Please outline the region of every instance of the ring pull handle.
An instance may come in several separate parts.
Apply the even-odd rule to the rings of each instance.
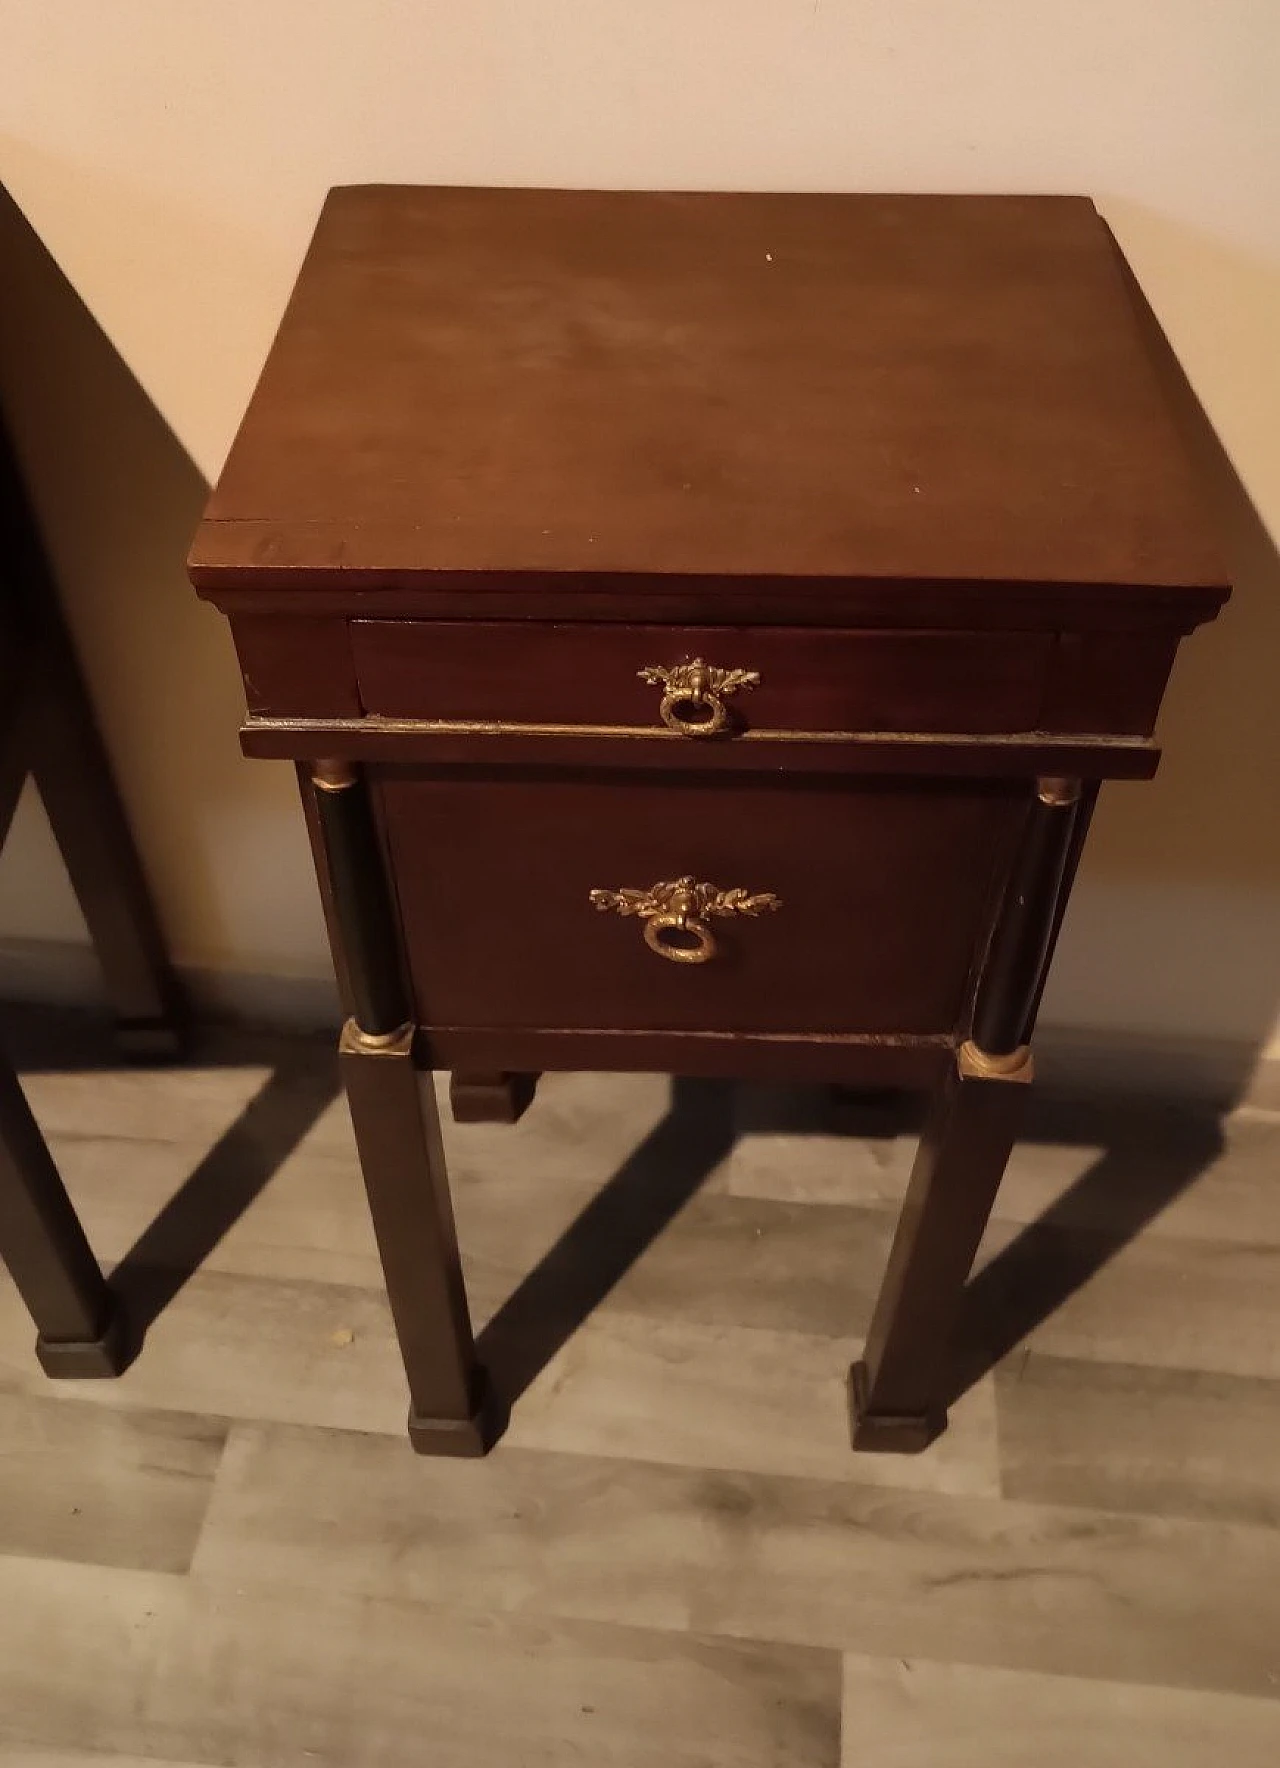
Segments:
[[[638,672],[639,678],[649,684],[663,688],[658,714],[668,728],[682,735],[693,737],[715,736],[724,731],[730,722],[726,698],[741,688],[758,686],[760,678],[758,671],[739,669],[727,670],[707,663],[700,657],[671,668],[647,665]]]
[[[716,955],[718,949],[714,934],[704,921],[695,916],[672,913],[663,913],[650,917],[644,924],[643,936],[650,949],[670,961],[687,964],[698,964],[708,961]]]
[[[631,888],[590,890],[589,900],[597,910],[637,917],[644,922],[643,936],[650,950],[670,961],[683,964],[702,964],[715,957],[719,948],[714,933],[707,923],[708,917],[756,916],[781,908],[780,898],[771,893],[750,893],[741,887],[725,890],[687,875],[676,880],[659,882],[645,890]]]

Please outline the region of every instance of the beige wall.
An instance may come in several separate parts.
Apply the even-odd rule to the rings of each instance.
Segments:
[[[1108,214],[1259,515],[1231,479],[1225,491],[1241,591],[1223,620],[1189,647],[1162,723],[1168,758],[1155,786],[1108,789],[1046,1012],[1051,1021],[1280,1046],[1280,718],[1273,689],[1280,652],[1280,567],[1266,532],[1280,533],[1280,111],[1280,8],[1271,0],[976,0],[467,0],[114,0],[3,0],[5,77],[0,83],[0,173],[114,347],[34,268],[5,288],[27,331],[3,363],[26,455],[55,533],[71,611],[177,956],[202,967],[308,975],[324,969],[323,941],[287,769],[241,763],[233,735],[240,702],[230,650],[216,617],[183,592],[179,558],[206,479],[217,474],[326,186],[360,180],[847,189],[1085,190]],[[26,805],[0,871],[0,934],[77,938],[76,915],[36,811]]]

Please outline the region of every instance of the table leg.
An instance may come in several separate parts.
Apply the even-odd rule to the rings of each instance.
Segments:
[[[43,647],[47,670],[33,698],[31,763],[34,780],[93,942],[115,1018],[117,1043],[125,1056],[140,1061],[171,1060],[182,1053],[183,1035],[178,986],[169,965],[148,886],[83,683],[69,655],[49,655],[62,646]]]
[[[483,1455],[491,1445],[497,1424],[483,1368],[477,1363],[458,1250],[436,1104],[430,1077],[419,1073],[414,1065],[411,1026],[390,1044],[370,1044],[353,1021],[348,1021],[340,1042],[340,1062],[389,1299],[410,1390],[409,1436],[418,1453],[463,1456]]]
[[[532,1102],[538,1075],[514,1072],[454,1072],[450,1078],[449,1092],[451,1111],[456,1122],[515,1124]]]
[[[0,523],[5,545],[5,584],[0,606],[6,679],[0,788],[0,836],[7,828],[16,788],[31,771],[91,935],[116,1016],[119,1042],[128,1057],[169,1059],[181,1053],[180,993],[167,960],[156,915],[77,658],[59,608],[56,590],[37,524],[8,439],[0,427]]]
[[[862,1359],[850,1371],[852,1438],[855,1449],[913,1451],[924,1449],[945,1426],[946,1361],[963,1286],[976,1253],[1017,1132],[1018,1118],[1033,1073],[1029,1051],[1015,1069],[1001,1074],[984,1073],[975,1053],[965,1048],[934,1102],[922,1137]]]
[[[924,1449],[945,1426],[951,1338],[964,1286],[1007,1163],[1033,1072],[1029,1038],[1089,806],[1076,780],[1039,780],[996,918],[974,1000],[971,1037],[961,1047],[926,1123],[862,1359],[849,1371],[852,1441],[855,1449],[913,1451]]]
[[[57,1377],[97,1377],[118,1375],[127,1360],[124,1329],[117,1304],[107,1286],[17,1080],[8,1064],[0,1064],[0,1255],[38,1329],[37,1357],[46,1374]]]
[[[414,1032],[385,870],[365,784],[353,766],[320,762],[313,771],[318,859],[324,869],[322,882],[352,1014],[343,1029],[338,1052],[368,1198],[410,1393],[409,1436],[416,1451],[429,1454],[482,1455],[501,1426],[485,1375],[475,1356],[433,1088],[414,1063]]]

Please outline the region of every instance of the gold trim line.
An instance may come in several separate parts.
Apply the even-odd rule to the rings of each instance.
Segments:
[[[983,1050],[970,1039],[961,1044],[958,1057],[961,1074],[981,1078],[1012,1078],[1029,1072],[1032,1061],[1031,1046],[1023,1045],[1008,1053],[990,1053]]]
[[[311,775],[312,784],[317,790],[333,793],[340,792],[355,785],[358,777],[355,765],[347,760],[326,758],[317,760],[312,764]]]
[[[389,1032],[377,1033],[364,1030],[354,1018],[348,1018],[343,1025],[340,1040],[340,1048],[370,1054],[406,1051],[411,1045],[415,1030],[414,1022],[408,1021]]]
[[[751,893],[741,886],[725,890],[687,875],[673,881],[659,881],[648,888],[591,889],[588,900],[596,909],[642,920],[644,941],[657,955],[680,964],[701,964],[715,957],[718,947],[713,931],[705,924],[708,917],[756,916],[782,907],[780,899],[771,892]]]
[[[687,738],[662,726],[516,722],[497,720],[430,720],[371,715],[349,718],[247,717],[243,730],[313,735],[498,736],[605,738],[652,741],[687,746]],[[725,740],[725,747],[772,743],[925,746],[972,748],[1038,747],[1096,748],[1114,751],[1151,752],[1158,747],[1152,739],[1103,733],[1050,732],[1031,730],[1004,733],[871,730],[804,730],[754,727]]]
[[[1081,785],[1079,779],[1055,777],[1041,777],[1037,783],[1037,796],[1040,802],[1049,807],[1058,808],[1067,808],[1078,802],[1081,794]]]
[[[659,665],[646,666],[637,671],[639,680],[664,689],[658,714],[667,728],[685,737],[705,738],[721,734],[729,725],[729,713],[725,700],[739,689],[760,685],[759,671],[738,668],[729,669],[707,664],[701,656],[670,668]]]

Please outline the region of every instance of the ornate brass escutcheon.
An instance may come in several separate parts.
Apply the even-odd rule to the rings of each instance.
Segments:
[[[664,689],[659,708],[660,717],[668,728],[686,736],[705,737],[721,733],[728,726],[729,712],[724,700],[740,688],[758,686],[760,678],[758,671],[739,669],[728,670],[707,664],[702,658],[696,658],[674,667],[647,666],[638,672],[640,679]]]
[[[716,937],[707,923],[708,917],[756,916],[782,907],[779,897],[769,892],[753,894],[741,887],[725,890],[687,876],[673,881],[658,882],[646,890],[630,888],[591,890],[589,900],[596,909],[640,918],[644,923],[644,939],[651,950],[674,963],[701,964],[717,955]]]

